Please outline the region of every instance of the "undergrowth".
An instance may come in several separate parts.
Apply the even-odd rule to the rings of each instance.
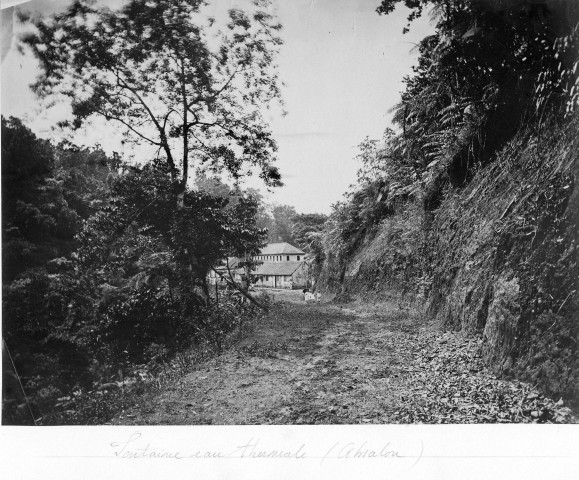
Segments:
[[[426,300],[426,318],[436,321],[441,329],[460,331],[483,338],[484,359],[502,375],[513,376],[532,382],[548,394],[574,400],[579,398],[578,354],[579,268],[577,242],[579,211],[579,195],[577,187],[579,140],[576,133],[579,129],[579,118],[565,123],[555,120],[546,120],[539,126],[530,124],[508,143],[486,167],[477,168],[469,184],[460,188],[447,186],[439,208],[432,212],[422,210],[420,194],[399,203],[394,212],[381,219],[377,228],[368,231],[363,240],[356,236],[357,248],[353,250],[338,245],[349,242],[348,237],[337,237],[334,232],[326,236],[326,258],[319,284],[336,295],[336,300],[341,302],[382,295],[386,292]],[[339,225],[332,225],[332,232],[340,231]],[[332,222],[340,222],[337,215]]]
[[[100,425],[109,422],[113,417],[139,403],[149,396],[166,390],[177,383],[181,378],[207,359],[220,354],[252,332],[256,321],[263,315],[263,311],[250,304],[231,299],[222,294],[219,307],[213,307],[210,316],[213,320],[212,328],[206,328],[202,335],[197,335],[193,344],[176,352],[172,352],[161,345],[152,344],[148,350],[151,354],[149,362],[138,364],[129,362],[119,365],[115,374],[86,386],[78,386],[68,395],[62,395],[61,390],[49,387],[41,389],[31,397],[25,397],[14,392],[3,402],[3,424],[67,425]],[[266,294],[260,296],[261,304],[271,305],[271,298]],[[11,385],[13,391],[20,387]]]

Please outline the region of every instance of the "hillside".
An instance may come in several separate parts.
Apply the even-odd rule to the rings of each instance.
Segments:
[[[578,160],[577,120],[562,128],[547,123],[538,131],[523,131],[504,147],[493,164],[479,171],[467,188],[448,192],[440,207],[431,214],[420,210],[417,199],[381,221],[375,234],[368,234],[351,256],[339,262],[329,253],[321,280],[327,289],[344,295],[379,296],[393,290],[419,297],[426,307],[425,318],[435,320],[442,330],[458,331],[481,338],[484,359],[499,373],[517,376],[538,385],[550,394],[576,399],[578,393],[577,344],[578,280],[579,276],[576,245],[579,207],[576,180]],[[339,268],[343,279],[339,285],[331,281]]]
[[[577,225],[579,210],[577,189],[579,106],[579,4],[573,2],[534,3],[472,0],[468,2],[382,0],[378,13],[388,15],[402,2],[411,9],[406,29],[431,6],[430,16],[436,32],[425,37],[416,48],[419,58],[412,75],[405,77],[399,103],[391,109],[395,130],[387,128],[382,139],[365,139],[359,146],[361,166],[356,183],[335,206],[325,227],[318,285],[344,298],[389,296],[394,292],[414,298],[424,307],[424,319],[443,329],[481,338],[481,355],[499,374],[518,377],[541,387],[546,393],[576,401],[579,397],[577,365],[578,303]]]

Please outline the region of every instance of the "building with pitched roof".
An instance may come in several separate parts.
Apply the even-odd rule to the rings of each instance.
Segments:
[[[303,288],[308,285],[308,276],[309,266],[305,259],[305,252],[287,243],[271,243],[262,248],[259,254],[252,259],[261,262],[251,274],[254,279],[254,285],[257,287],[286,289]],[[239,259],[230,258],[227,262],[236,282],[240,282],[245,272],[242,268],[238,268]],[[219,275],[212,270],[209,281],[212,283],[224,284]],[[222,266],[215,269],[222,274],[228,274],[227,267]]]
[[[259,287],[288,289],[297,288],[302,288],[307,285],[308,269],[308,264],[304,261],[289,261],[271,262],[265,261],[252,273],[256,279],[255,286]]]
[[[259,255],[254,256],[255,260],[266,262],[296,262],[303,261],[306,253],[288,243],[283,242],[281,243],[271,243],[262,248]]]

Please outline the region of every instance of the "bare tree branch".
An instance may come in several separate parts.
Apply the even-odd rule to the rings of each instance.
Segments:
[[[259,302],[253,297],[249,294],[247,290],[235,282],[233,275],[230,268],[228,259],[226,266],[228,271],[229,279],[223,274],[214,268],[212,270],[222,279],[226,281],[229,285],[233,287],[241,293],[245,297],[254,304],[260,308],[266,311],[268,310],[268,307]]]

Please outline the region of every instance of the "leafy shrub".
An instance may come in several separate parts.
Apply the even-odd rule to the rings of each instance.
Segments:
[[[125,166],[121,171],[117,156],[109,158],[97,150],[84,150],[64,143],[56,147],[37,139],[17,121],[3,119],[2,126],[8,140],[2,147],[8,161],[3,166],[3,187],[7,178],[15,181],[7,189],[13,194],[3,206],[4,244],[3,333],[27,397],[23,398],[18,383],[4,392],[4,423],[32,423],[32,417],[42,418],[42,423],[91,423],[100,421],[116,408],[105,404],[99,385],[113,384],[140,365],[164,364],[180,352],[201,347],[221,351],[232,336],[257,314],[255,306],[242,304],[224,295],[217,304],[209,296],[206,276],[211,266],[223,257],[258,251],[266,234],[255,223],[257,204],[253,198],[240,195],[234,205],[228,205],[229,199],[198,192],[185,192],[183,205],[179,205],[171,176],[162,162],[139,168]],[[5,363],[4,377],[11,385],[16,375],[9,361]],[[32,143],[26,148],[20,148],[18,134]],[[18,155],[32,155],[19,163]]]

